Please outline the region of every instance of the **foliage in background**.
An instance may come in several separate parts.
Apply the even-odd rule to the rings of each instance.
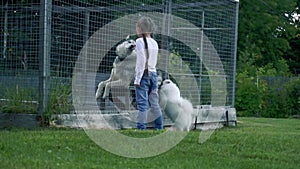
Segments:
[[[285,87],[289,85],[289,81],[288,77],[265,77],[267,78],[262,77],[260,81],[266,84],[266,89],[262,95],[263,99],[262,102],[262,106],[260,112],[261,112],[260,116],[263,117],[270,117],[274,118],[274,117],[278,118],[289,117],[290,115],[287,110],[289,110],[288,103],[288,98],[287,91]]]
[[[256,81],[255,77],[249,77],[246,72],[241,73],[237,74],[236,81],[236,90],[235,103],[235,107],[237,110],[237,115],[242,116],[252,116],[258,114],[261,106],[261,100],[262,102],[261,93],[262,91],[258,89],[254,82]]]
[[[263,117],[282,118],[289,117],[293,115],[300,114],[300,77],[289,77],[267,76],[249,76],[245,73],[238,73],[237,77],[236,90],[236,95],[235,106],[237,110],[237,116],[250,116]]]
[[[7,113],[17,113],[34,114],[38,113],[38,106],[37,102],[38,96],[38,91],[35,89],[27,87],[21,87],[17,85],[5,88],[0,86],[0,90],[4,90],[2,98],[6,98],[0,101],[0,112]],[[48,108],[44,115],[59,114],[69,114],[72,110],[71,87],[65,84],[61,83],[52,84],[50,91]]]
[[[47,111],[43,114],[45,115],[60,114],[68,114],[71,112],[72,108],[72,100],[71,95],[72,91],[71,90],[71,86],[59,82],[57,83],[52,84],[50,91],[50,93],[48,107]]]
[[[300,68],[299,64],[294,64],[298,61],[295,50],[299,52],[300,49],[294,48],[291,44],[292,40],[294,45],[300,43],[300,39],[295,38],[300,32],[299,27],[296,26],[299,19],[294,22],[290,22],[293,19],[291,14],[297,9],[297,0],[286,0],[283,4],[281,0],[266,0],[262,1],[240,1],[239,21],[238,61],[238,69],[243,69],[244,65],[250,64],[258,68],[263,67],[271,63],[277,62],[284,58],[288,61],[289,66],[293,73],[300,73]],[[286,59],[287,54],[291,55],[287,58],[293,58],[290,60]]]
[[[287,63],[285,60],[282,59],[277,62],[273,63],[268,63],[265,67],[257,68],[251,64],[244,67],[244,72],[237,72],[236,85],[236,99],[235,103],[239,116],[247,116],[270,117],[289,117],[295,114],[300,114],[299,109],[299,105],[297,105],[297,101],[299,96],[300,88],[299,77],[291,77]]]
[[[189,62],[185,62],[180,54],[174,50],[168,57],[168,72],[173,79],[174,77],[174,80],[172,79],[178,86],[179,87],[181,96],[188,99],[193,103],[198,105],[200,101],[198,95],[199,97],[199,90],[197,82],[197,78],[194,77],[191,68],[191,63]]]
[[[38,107],[36,99],[37,99],[37,92],[35,89],[27,87],[21,87],[17,85],[16,86],[12,86],[5,88],[2,86],[1,90],[4,90],[3,100],[0,103],[0,111],[4,113],[24,113],[33,114],[37,113],[37,107]]]
[[[287,110],[289,113],[290,114],[296,114],[300,115],[300,79],[299,77],[297,78],[292,78],[288,86],[287,85],[288,102],[289,109]]]
[[[299,7],[300,0],[286,0],[283,4],[281,0],[265,0],[263,1],[240,1],[239,18],[239,26],[238,55],[237,66],[235,107],[237,108],[237,115],[242,116],[275,117],[290,117],[291,115],[300,114],[299,94],[300,90],[299,75],[300,71],[299,56],[300,50]],[[298,18],[293,17],[298,14]]]

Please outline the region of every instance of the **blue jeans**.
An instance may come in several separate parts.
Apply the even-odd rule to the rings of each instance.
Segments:
[[[148,107],[150,106],[152,112],[155,120],[154,121],[154,127],[157,129],[163,129],[163,125],[162,114],[159,104],[158,87],[158,80],[157,73],[155,72],[149,72],[149,76],[144,74],[141,80],[140,85],[141,86],[135,87],[136,91],[136,98],[138,111],[137,124],[137,128],[142,130],[146,129]]]

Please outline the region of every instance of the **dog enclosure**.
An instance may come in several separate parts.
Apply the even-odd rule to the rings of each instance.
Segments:
[[[109,114],[117,114],[127,109],[124,100],[125,95],[129,93],[131,105],[134,101],[134,86],[112,88],[111,96],[104,100],[95,100],[95,93],[98,83],[109,78],[113,62],[116,56],[115,49],[129,34],[131,39],[136,39],[135,32],[135,23],[140,16],[150,16],[154,21],[158,30],[152,35],[158,43],[160,48],[158,69],[162,71],[163,78],[170,78],[179,86],[182,96],[190,100],[195,108],[204,114],[217,109],[221,107],[221,111],[226,113],[216,119],[222,119],[229,114],[231,120],[235,120],[234,102],[235,86],[235,76],[237,41],[238,0],[146,0],[139,1],[135,0],[124,1],[116,0],[97,1],[87,0],[67,0],[63,1],[53,0],[35,0],[15,1],[1,0],[0,25],[0,80],[0,104],[15,107],[13,103],[17,102],[22,107],[32,107],[28,110],[41,114],[48,112],[60,114],[94,109],[94,102],[98,103],[96,110]],[[211,121],[205,117],[198,122]]]

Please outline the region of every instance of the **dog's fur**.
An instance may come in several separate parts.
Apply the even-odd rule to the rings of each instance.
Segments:
[[[178,88],[176,84],[171,81],[170,79],[165,79],[167,80],[164,80],[159,93],[160,93],[160,105],[162,109],[166,114],[174,123],[176,128],[181,131],[189,131],[191,128],[195,118],[195,115],[192,103],[188,100],[181,97],[179,88]]]
[[[123,87],[128,88],[129,85],[133,77],[134,73],[135,64],[136,62],[135,41],[130,39],[128,39],[116,47],[116,52],[117,56],[114,61],[113,63],[113,67],[111,71],[111,74],[108,80],[103,81],[98,84],[98,88],[96,92],[96,99],[100,98],[104,99],[109,96],[109,94],[111,87]],[[128,95],[126,99],[125,97],[125,106],[129,106],[129,97]]]
[[[109,79],[106,80],[99,83],[96,93],[96,97],[97,99],[101,98],[104,99],[109,96],[109,94],[111,87],[123,87],[128,88],[132,80],[134,74],[134,70],[136,61],[135,42],[134,40],[127,40],[117,46],[116,51],[117,57],[115,58]],[[160,104],[162,109],[170,118],[175,124],[175,127],[181,131],[189,131],[194,120],[195,116],[193,106],[191,102],[181,97],[179,87],[169,79],[165,79],[159,90],[160,98]],[[125,96],[125,107],[127,110],[130,106],[129,91],[127,96]],[[158,71],[158,83],[161,83],[162,79],[160,71]]]

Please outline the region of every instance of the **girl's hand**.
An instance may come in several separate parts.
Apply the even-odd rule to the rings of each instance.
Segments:
[[[133,84],[137,87],[139,87],[141,85],[139,84]]]

